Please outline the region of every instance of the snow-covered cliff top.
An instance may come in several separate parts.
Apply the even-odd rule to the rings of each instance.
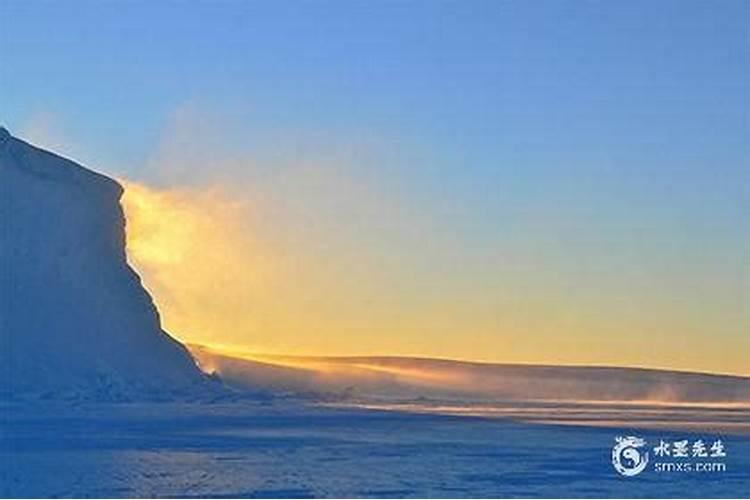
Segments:
[[[119,201],[123,189],[116,181],[59,156],[35,147],[10,135],[6,129],[0,129],[0,346],[0,395],[10,397],[22,395],[43,395],[51,397],[142,398],[188,390],[204,380],[185,348],[162,330],[157,310],[136,273],[128,266],[125,255],[124,216]]]

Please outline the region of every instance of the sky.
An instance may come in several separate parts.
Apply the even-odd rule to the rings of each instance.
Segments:
[[[410,355],[499,362],[640,366],[750,375],[750,4],[743,1],[556,2],[495,1],[69,2],[1,0],[0,9],[0,122],[15,134],[124,181],[130,258],[154,296],[168,330],[181,340],[280,354],[343,355]]]

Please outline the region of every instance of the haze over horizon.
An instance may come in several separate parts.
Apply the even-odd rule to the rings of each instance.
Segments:
[[[0,6],[15,22],[3,24],[4,61],[0,68],[0,119],[15,135],[125,181],[129,255],[156,301],[167,329],[183,342],[226,345],[261,352],[303,355],[402,355],[512,363],[615,365],[750,375],[750,172],[748,142],[747,4],[727,2],[731,8],[714,10],[699,2],[684,2],[678,10],[643,2],[615,5],[548,3],[540,10],[523,3],[439,4],[428,12],[406,4],[338,4],[323,17],[311,6],[248,5],[232,15],[208,3],[183,12],[176,4],[140,5],[115,10],[93,3],[82,17],[51,3],[56,14],[39,20],[21,1]],[[55,74],[57,86],[45,85],[47,74]],[[33,26],[38,38],[19,37]]]

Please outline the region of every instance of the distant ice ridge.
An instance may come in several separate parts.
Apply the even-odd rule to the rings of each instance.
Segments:
[[[0,398],[29,397],[119,399],[163,398],[178,393],[193,393],[209,385],[185,348],[161,329],[158,313],[139,277],[127,264],[125,250],[125,219],[119,202],[123,189],[117,182],[49,152],[44,151],[11,136],[5,128],[0,128]]]
[[[713,404],[732,404],[750,407],[750,378],[746,377],[623,367],[564,366],[478,363],[436,359],[399,357],[335,357],[281,356],[225,352],[204,346],[188,346],[205,370],[218,373],[225,382],[243,388],[263,388],[270,390],[358,400],[381,401],[428,399],[446,402],[455,401],[466,403],[522,401],[615,402]]]

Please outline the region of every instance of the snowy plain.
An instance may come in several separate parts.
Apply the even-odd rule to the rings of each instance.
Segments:
[[[274,397],[260,400],[256,397],[185,403],[19,402],[2,404],[0,435],[0,494],[4,497],[379,497],[745,497],[750,491],[750,436],[721,434],[727,447],[726,472],[658,473],[650,469],[635,477],[623,477],[613,470],[610,459],[615,436],[636,434],[650,441],[715,436],[681,430],[551,425],[526,423],[515,418],[492,418],[321,406],[310,401]],[[747,419],[747,410],[738,418]]]

